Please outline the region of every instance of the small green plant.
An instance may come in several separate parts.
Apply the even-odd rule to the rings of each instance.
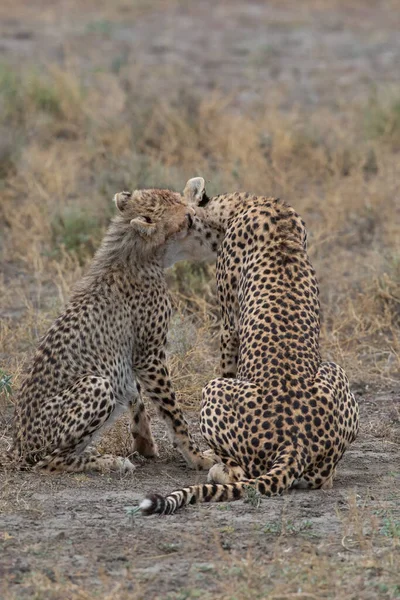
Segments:
[[[245,493],[244,500],[243,498],[244,503],[247,503],[256,508],[259,508],[260,505],[263,498],[263,497],[257,489],[256,487],[248,485],[244,487]]]
[[[98,20],[92,22],[87,25],[86,29],[88,33],[94,33],[106,35],[110,35],[112,31],[113,25],[111,21],[107,20]]]
[[[233,533],[235,532],[235,528],[232,526],[226,526],[220,529],[221,534],[222,533]]]
[[[386,537],[395,538],[400,538],[400,521],[393,518],[391,514],[382,519],[382,525],[380,531],[380,533]]]
[[[284,534],[297,534],[311,530],[313,526],[311,521],[305,520],[305,521],[298,523],[292,521],[288,521],[285,523],[267,522],[263,529],[264,533],[277,534],[279,535]]]
[[[199,564],[192,565],[198,572],[203,573],[211,572],[215,570],[215,565],[212,563],[203,563]]]
[[[127,506],[126,508],[125,506],[125,511],[126,515],[128,518],[130,525],[134,524],[135,517],[136,517],[141,514],[140,513],[140,507],[138,506]]]
[[[264,533],[273,534],[281,534],[282,530],[281,524],[279,523],[273,523],[267,522],[263,529]]]
[[[311,530],[313,526],[311,522],[312,521],[305,520],[305,521],[298,523],[293,523],[292,521],[288,521],[285,526],[285,531],[291,533],[295,533],[295,534]]]
[[[6,373],[1,369],[0,370],[0,395],[5,395],[6,399],[10,397],[12,393],[12,375],[10,375]]]

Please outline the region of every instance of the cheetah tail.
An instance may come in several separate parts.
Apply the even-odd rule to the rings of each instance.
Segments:
[[[151,514],[168,515],[173,514],[179,509],[187,505],[199,502],[216,502],[233,501],[243,498],[251,487],[261,495],[270,496],[280,495],[301,477],[302,470],[297,456],[292,454],[280,455],[275,461],[268,473],[257,478],[224,484],[210,483],[190,486],[173,492],[165,497],[158,494],[148,495],[140,504],[141,513],[146,516]]]

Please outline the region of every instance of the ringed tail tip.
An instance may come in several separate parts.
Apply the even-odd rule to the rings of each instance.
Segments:
[[[164,497],[158,494],[151,494],[141,501],[139,507],[143,515],[146,516],[154,514],[163,514],[164,512],[166,503]]]

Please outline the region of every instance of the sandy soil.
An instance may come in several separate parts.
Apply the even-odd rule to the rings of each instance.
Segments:
[[[353,501],[371,514],[390,514],[395,523],[400,519],[399,495],[400,491],[400,446],[394,442],[379,438],[382,424],[392,424],[392,439],[400,440],[400,424],[395,419],[399,404],[398,394],[359,395],[363,426],[358,440],[346,454],[338,470],[334,488],[329,491],[294,491],[282,497],[263,500],[258,507],[242,502],[195,506],[165,518],[129,516],[129,508],[135,505],[147,491],[167,492],[186,484],[205,480],[205,475],[188,470],[171,450],[160,423],[155,423],[156,436],[161,440],[160,458],[153,461],[137,460],[137,471],[129,476],[109,475],[41,475],[29,473],[1,473],[0,562],[0,580],[7,581],[7,597],[31,598],[35,586],[26,582],[32,574],[41,573],[51,581],[61,580],[94,593],[116,590],[148,598],[165,598],[180,590],[201,590],[216,594],[220,593],[220,582],[216,575],[230,560],[251,555],[255,560],[268,561],[276,550],[277,540],[284,541],[287,553],[293,553],[306,544],[316,546],[322,555],[347,557],[364,550],[354,536],[353,525],[346,541],[346,517]],[[197,419],[193,416],[192,427]]]

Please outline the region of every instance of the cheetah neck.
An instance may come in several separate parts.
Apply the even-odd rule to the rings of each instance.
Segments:
[[[206,225],[214,230],[223,234],[225,233],[231,218],[237,215],[246,208],[247,195],[238,193],[226,194],[212,197],[204,208],[199,207],[196,212]]]
[[[274,205],[279,203],[279,199],[270,197],[258,196],[252,195],[248,193],[244,193],[235,192],[235,193],[220,195],[212,197],[204,208],[197,208],[196,212],[206,226],[221,234],[225,234],[229,226],[231,219],[239,216],[251,207],[262,206],[267,204]]]
[[[196,214],[191,234],[188,238],[182,251],[184,258],[193,260],[198,259],[201,255],[201,260],[210,261],[215,260],[216,254],[221,244],[229,224],[231,218],[238,215],[246,208],[249,195],[245,194],[234,193],[230,194],[216,196],[210,199],[206,198],[207,205],[202,205],[203,201],[200,205],[195,207]]]
[[[93,259],[88,272],[78,286],[81,291],[91,286],[93,282],[108,276],[111,272],[115,274],[122,273],[124,277],[128,276],[132,279],[140,280],[150,271],[154,274],[155,270],[162,277],[163,268],[162,263],[163,249],[157,248],[150,248],[143,244],[141,239],[133,236],[129,226],[122,223],[112,223]]]
[[[265,242],[270,246],[278,244],[288,251],[296,251],[302,248],[306,251],[307,243],[307,235],[304,223],[294,209],[278,198],[252,195],[248,193],[235,193],[216,196],[207,202],[206,207],[197,207],[196,212],[201,224],[198,228],[198,235],[205,239],[215,253],[227,231],[236,219],[236,227],[240,230],[241,218],[243,222],[243,226],[252,229],[249,219],[258,212],[262,216]]]

